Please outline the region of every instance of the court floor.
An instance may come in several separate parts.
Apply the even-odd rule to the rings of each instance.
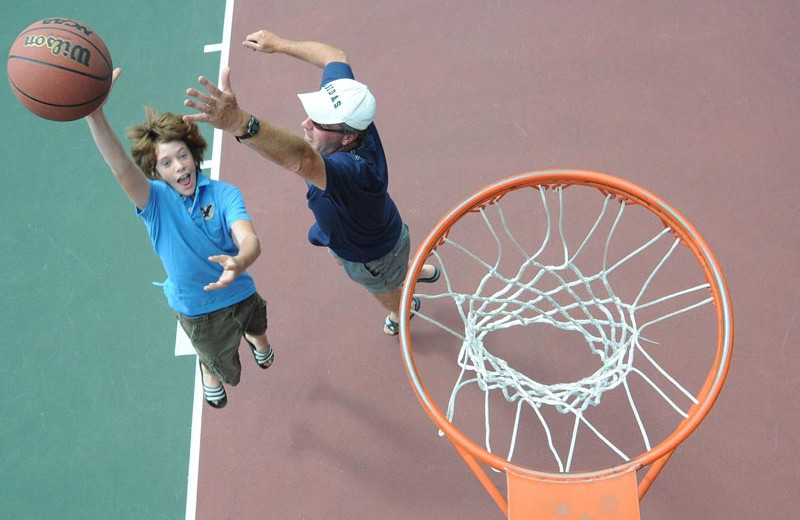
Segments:
[[[94,147],[85,121],[55,123],[37,119],[22,109],[4,80],[2,99],[5,187],[0,196],[0,210],[4,223],[0,241],[8,272],[2,283],[2,403],[0,407],[0,519],[183,518],[186,512],[193,410],[194,357],[175,357],[175,322],[156,283],[165,277],[141,223]],[[0,32],[8,46],[24,27],[44,17],[63,16],[81,20],[101,34],[123,74],[106,109],[110,122],[121,134],[128,125],[142,120],[146,103],[161,110],[182,111],[184,85],[200,74],[217,75],[221,53],[204,53],[206,45],[222,42],[225,2],[206,0],[193,3],[191,11],[174,3],[145,4],[83,0],[66,5],[48,0],[0,6]]]
[[[333,6],[302,0],[291,3],[232,2],[229,39],[225,33],[225,3],[208,0],[189,10],[122,2],[111,17],[102,2],[80,0],[63,12],[97,27],[124,73],[107,111],[118,130],[141,118],[143,103],[180,112],[184,91],[200,73],[216,78],[221,60],[231,63],[233,86],[243,107],[274,123],[297,129],[303,114],[295,94],[316,88],[320,72],[287,57],[256,55],[238,46],[246,34],[263,27],[291,37],[325,40],[347,50],[357,77],[369,85],[378,99],[377,123],[390,160],[391,192],[411,230],[413,248],[446,210],[488,182],[519,172],[549,168],[583,168],[619,175],[647,188],[677,207],[707,239],[728,278],[736,320],[734,356],[727,384],[708,418],[674,455],[641,504],[642,519],[789,518],[795,510],[790,491],[799,477],[800,405],[791,396],[799,381],[797,352],[799,283],[789,270],[800,261],[794,138],[798,133],[798,7],[790,1],[672,3],[510,1],[505,3],[394,1],[373,4],[344,0]],[[225,136],[217,141],[219,175],[242,188],[265,251],[251,271],[268,302],[276,364],[266,372],[245,361],[241,385],[229,390],[229,406],[219,411],[198,407],[193,356],[175,356],[175,324],[156,286],[163,276],[144,231],[94,149],[84,122],[50,124],[27,115],[3,88],[8,183],[0,198],[5,224],[1,237],[8,273],[3,282],[4,377],[0,439],[3,518],[376,518],[483,519],[503,516],[446,439],[440,438],[410,389],[397,341],[381,334],[382,310],[342,275],[326,253],[305,241],[311,215],[305,206],[303,183]],[[60,8],[44,0],[10,8],[0,23],[8,43],[23,26]]]

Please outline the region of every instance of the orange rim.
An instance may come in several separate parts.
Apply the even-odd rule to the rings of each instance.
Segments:
[[[725,381],[731,359],[733,339],[733,314],[727,285],[717,261],[707,243],[692,225],[676,210],[659,197],[639,186],[630,182],[607,174],[584,170],[560,169],[528,172],[506,178],[485,187],[460,203],[443,216],[422,242],[413,259],[407,275],[402,297],[400,319],[400,337],[407,374],[419,401],[430,417],[455,445],[487,465],[503,471],[510,469],[540,480],[575,481],[607,477],[640,469],[672,453],[699,425],[713,406]],[[488,451],[468,438],[449,421],[433,401],[417,372],[409,329],[410,303],[424,262],[462,216],[499,200],[507,193],[522,188],[544,186],[550,188],[565,187],[570,185],[582,185],[594,187],[604,194],[643,206],[656,215],[681,238],[683,244],[690,248],[702,268],[711,291],[717,319],[717,343],[714,363],[697,397],[698,404],[690,408],[689,416],[680,423],[676,430],[656,446],[624,463],[600,470],[588,472],[560,473],[540,471],[513,463]]]

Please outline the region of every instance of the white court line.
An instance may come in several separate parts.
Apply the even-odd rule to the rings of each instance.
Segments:
[[[188,478],[185,520],[195,520],[196,514],[201,431],[203,406],[202,389],[202,376],[198,365],[195,370],[195,379],[188,474]],[[220,60],[218,84],[223,69],[228,66],[234,4],[234,0],[226,0],[222,41],[220,44],[205,45],[204,53],[220,52]],[[213,134],[211,160],[203,161],[201,168],[210,170],[210,179],[219,180],[219,159],[221,155],[222,131],[215,128]],[[175,356],[196,354],[182,328],[177,325],[175,352]]]

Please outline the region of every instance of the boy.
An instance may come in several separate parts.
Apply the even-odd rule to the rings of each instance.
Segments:
[[[196,126],[171,113],[160,114],[147,106],[144,124],[128,128],[127,137],[133,142],[130,159],[108,122],[102,106],[86,118],[96,144],[124,192],[136,207],[136,212],[144,221],[155,251],[168,274],[163,288],[169,304],[197,352],[202,373],[204,400],[214,408],[223,408],[228,400],[223,384],[237,385],[242,372],[237,349],[243,336],[248,343],[258,365],[264,370],[272,364],[274,354],[266,335],[267,323],[266,304],[257,291],[253,280],[245,270],[260,256],[260,244],[239,190],[228,183],[211,180],[200,174],[199,167],[207,144]],[[113,76],[115,82],[122,70],[116,69]]]

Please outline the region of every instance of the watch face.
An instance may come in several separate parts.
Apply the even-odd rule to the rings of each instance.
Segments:
[[[260,124],[258,120],[255,116],[251,115],[250,119],[248,123],[247,130],[245,134],[241,136],[237,136],[236,139],[240,141],[246,139],[250,138],[258,133],[260,129]]]
[[[253,116],[252,115],[248,125],[248,136],[252,137],[254,135],[259,132],[260,126],[259,120]]]

